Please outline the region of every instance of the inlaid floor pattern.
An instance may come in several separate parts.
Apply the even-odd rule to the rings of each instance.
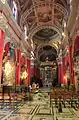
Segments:
[[[30,102],[26,101],[26,102],[24,101],[20,104],[18,106],[14,111],[10,110],[10,108],[4,108],[2,111],[0,108],[0,120],[79,120],[79,110],[76,111],[72,108],[64,108],[64,106],[62,110],[64,111],[61,113],[59,113],[57,108],[56,108],[54,103],[53,102],[50,108],[50,97],[46,91],[46,93],[44,92],[42,93],[38,93],[33,95],[33,101],[28,101]]]

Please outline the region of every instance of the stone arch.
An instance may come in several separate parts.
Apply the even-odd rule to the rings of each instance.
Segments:
[[[33,29],[32,30],[29,34],[29,36],[28,34],[29,39],[33,39],[32,38],[36,32],[37,32],[42,29],[48,28],[51,29],[55,29],[53,30],[57,31],[58,35],[58,38],[56,35],[56,39],[54,37],[54,41],[55,40],[59,38],[61,39],[62,37],[62,29],[58,30],[60,29],[55,25],[51,26],[50,25],[47,25],[43,26],[37,26]]]
[[[43,44],[39,46],[38,45],[37,54],[36,55],[39,60],[42,54],[43,55],[45,53],[47,52],[43,50],[43,47],[48,46],[50,46],[56,50],[57,53],[57,49],[56,46],[50,44],[50,43],[48,44]],[[40,49],[42,49],[42,52],[39,54]],[[50,54],[50,51],[47,53]],[[54,53],[53,52],[53,54],[54,54]]]
[[[43,47],[48,45],[55,48],[57,52],[57,50],[58,50],[56,46],[53,44],[52,46],[50,42],[49,44],[47,43],[45,44],[43,44],[39,45],[37,51],[39,51],[41,47],[42,49]]]

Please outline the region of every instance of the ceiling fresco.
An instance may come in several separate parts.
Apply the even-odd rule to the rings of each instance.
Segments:
[[[63,21],[67,22],[68,17],[69,7],[70,6],[68,0],[16,0],[17,5],[20,12],[21,13],[20,18],[20,26],[22,30],[24,30],[24,26],[28,27],[27,28],[28,39],[33,40],[34,48],[34,53],[36,57],[40,60],[44,61],[48,55],[49,60],[53,60],[56,59],[57,55],[57,52],[60,47],[62,35],[63,27]],[[52,47],[50,51],[49,49],[51,47],[46,46],[46,44]],[[40,49],[39,48],[38,50],[39,46],[41,46]]]
[[[51,38],[57,34],[57,31],[56,31],[52,29],[47,28],[40,30],[33,36],[33,41],[35,39],[47,41],[51,40]]]
[[[15,1],[19,1],[21,10],[22,15],[21,13],[20,25],[23,30],[23,26],[26,22],[26,26],[28,23],[27,24],[27,19],[30,19],[29,24],[31,24],[31,22],[34,16],[35,19],[34,20],[35,24],[36,22],[36,26],[45,25],[51,25],[49,26],[56,24],[58,27],[62,25],[62,21],[65,16],[66,19],[67,11],[67,5],[65,1],[66,0],[43,0],[45,1],[37,0],[28,0],[26,1],[22,0],[24,1],[21,0],[17,0]],[[29,31],[30,33],[32,28],[33,30],[33,25],[35,25],[34,22],[31,26],[27,25],[29,26]],[[25,2],[23,4],[23,1]],[[23,9],[26,8],[25,10]],[[30,14],[33,13],[35,14]]]

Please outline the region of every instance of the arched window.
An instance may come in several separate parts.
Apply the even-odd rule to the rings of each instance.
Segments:
[[[15,18],[16,21],[17,19],[17,6],[14,0],[13,1],[12,10],[14,18]]]

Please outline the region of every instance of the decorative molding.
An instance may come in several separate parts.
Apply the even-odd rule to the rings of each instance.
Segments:
[[[5,36],[4,42],[4,46],[9,42],[11,41],[9,37]]]
[[[74,70],[75,72],[79,72],[79,56],[77,56],[75,57],[76,61],[75,63],[74,61]]]
[[[36,32],[37,32],[42,29],[49,28],[50,29],[54,29],[56,32],[57,30],[57,32],[59,35],[58,39],[60,36],[60,40],[62,37],[61,32],[62,34],[62,29],[58,30],[60,29],[55,25],[51,26],[50,25],[46,25],[44,26],[37,26],[30,32],[28,36],[30,40],[31,38],[32,40],[32,38]],[[57,39],[57,38],[56,37],[56,39]]]
[[[46,42],[48,43],[41,44],[37,47],[37,51],[39,51],[41,47],[42,49],[43,47],[48,45],[55,48],[57,52],[57,50],[58,50],[56,46],[53,44]]]
[[[5,31],[8,27],[7,20],[3,13],[0,12],[0,27],[5,33]]]
[[[53,62],[41,62],[40,66],[53,66]]]
[[[64,49],[62,51],[62,56],[63,58],[67,56],[68,54],[68,46],[66,45]]]
[[[25,23],[28,26],[27,20],[32,12],[34,11],[35,14],[35,9],[38,7],[39,7],[39,2],[38,5],[35,3],[35,4],[31,5],[31,7],[25,11],[24,13],[22,13],[22,15],[21,14],[20,25],[22,29],[25,29],[23,27]],[[63,16],[66,16],[67,15],[67,11],[66,8],[64,8],[61,4],[58,3],[54,3],[54,8],[56,9],[63,14]],[[58,26],[58,28],[61,28],[62,29],[62,26],[61,23],[58,20],[60,19],[55,19],[55,17],[54,18],[55,19],[54,22],[55,25]],[[35,21],[33,22],[33,25],[30,26],[31,28],[30,28],[30,33],[33,28],[36,27],[34,25],[36,24],[36,26],[39,26],[37,25],[37,19],[35,19]],[[44,3],[41,2],[41,6],[44,6]],[[38,18],[36,17],[36,13],[35,16],[33,17]],[[53,4],[53,1],[52,1],[52,4]],[[52,26],[52,23],[50,24]],[[36,1],[37,2],[37,1]],[[50,4],[50,3],[49,3]],[[25,6],[24,7],[25,7]]]
[[[25,47],[28,46],[29,46],[28,42],[24,41],[24,37],[25,38],[23,33],[15,20],[14,20],[12,12],[6,0],[5,0],[5,4],[2,3],[1,0],[0,1],[0,28],[5,32],[5,36],[4,45],[8,42],[13,42],[15,45],[15,47],[16,45],[19,50],[23,49],[24,53],[25,51],[28,56],[28,53],[26,49],[28,47]],[[23,44],[22,47],[21,46],[20,48],[21,44]],[[26,46],[25,46],[23,45],[25,44]]]
[[[5,3],[6,4],[2,4],[1,0],[0,1],[0,14],[3,14],[4,18],[5,16],[4,21],[6,18],[6,21],[9,28],[10,26],[10,30],[13,29],[11,30],[15,33],[13,34],[17,34],[16,35],[19,39],[23,39],[24,38],[22,34],[22,32],[19,26],[15,20],[14,20],[12,12],[6,0]],[[7,11],[7,12],[6,13],[6,11]],[[3,21],[3,20],[2,19],[2,21]]]
[[[73,38],[75,34],[76,30],[75,32],[77,26],[78,28],[79,26],[79,24],[77,24],[79,14],[78,11],[79,11],[78,4],[79,6],[78,2],[79,4],[78,0],[72,0],[72,7],[71,11],[67,24],[67,28],[70,33],[70,37]],[[79,23],[79,22],[78,21],[78,23]]]
[[[58,63],[58,65],[62,64],[62,50],[61,48],[58,55],[58,59],[57,57],[56,59]]]

